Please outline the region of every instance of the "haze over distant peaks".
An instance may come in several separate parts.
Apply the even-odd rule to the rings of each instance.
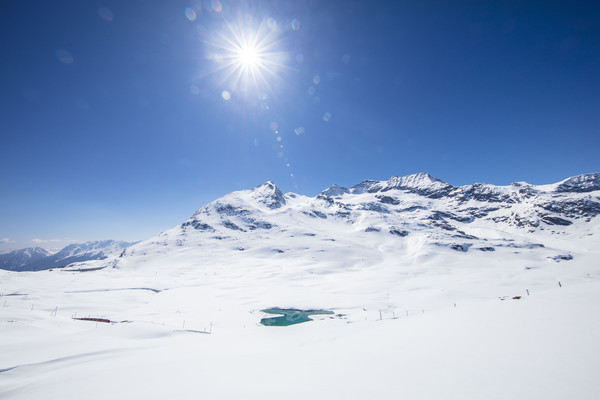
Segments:
[[[41,259],[51,256],[51,253],[47,250],[40,247],[31,247],[18,250],[15,250],[5,254],[0,254],[0,269],[15,270],[20,270],[24,267]]]
[[[93,241],[82,243],[71,244],[65,247],[58,252],[53,254],[40,247],[23,249],[0,255],[0,269],[19,271],[31,271],[42,270],[65,266],[74,262],[81,262],[106,258],[121,251],[136,242],[130,242],[110,240],[105,240],[101,241]]]

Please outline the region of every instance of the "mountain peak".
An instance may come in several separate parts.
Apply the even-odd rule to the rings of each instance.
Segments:
[[[404,176],[394,176],[387,181],[387,185],[391,187],[402,187],[419,188],[423,188],[428,187],[435,184],[441,184],[445,186],[449,185],[439,179],[434,177],[429,174],[424,172],[423,172],[413,174]]]
[[[319,196],[332,197],[340,196],[344,194],[350,193],[349,189],[340,186],[336,184],[333,184],[332,186],[325,190],[320,193]]]
[[[268,181],[256,187],[251,190],[254,198],[264,205],[271,209],[275,209],[287,204],[284,196],[280,189],[271,181]]]
[[[403,190],[428,197],[437,198],[441,197],[449,193],[454,187],[427,173],[421,172],[419,173],[403,176],[394,176],[386,181],[380,181],[366,180],[352,187],[349,193],[358,194],[365,193],[385,192],[391,190]]]
[[[381,183],[380,181],[370,180],[365,180],[360,183],[351,187],[350,192],[353,194],[360,194],[366,192],[376,192],[380,190],[381,188]]]
[[[14,270],[18,270],[29,263],[42,259],[51,255],[47,250],[40,247],[31,247],[13,251],[12,252],[0,255],[0,269]]]
[[[454,187],[447,183],[424,172],[398,177],[398,176],[391,177],[385,184],[381,191],[398,190],[403,190],[420,195],[432,198],[439,198],[448,194]]]
[[[269,180],[264,183],[254,188],[255,189],[262,187],[267,187],[271,189],[277,188],[276,184],[273,182]]]

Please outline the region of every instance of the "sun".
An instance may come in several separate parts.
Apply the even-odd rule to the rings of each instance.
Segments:
[[[245,46],[236,50],[235,54],[236,60],[234,61],[243,68],[259,68],[263,62],[261,59],[261,54],[257,48],[250,46]]]
[[[239,91],[250,94],[250,90],[261,92],[269,92],[276,81],[281,79],[281,73],[285,66],[286,54],[281,48],[281,30],[274,20],[269,18],[258,21],[248,17],[240,17],[232,21],[226,21],[224,29],[218,31],[208,44],[210,49],[210,58],[214,60],[218,72],[222,79],[221,85],[227,86],[228,90]]]

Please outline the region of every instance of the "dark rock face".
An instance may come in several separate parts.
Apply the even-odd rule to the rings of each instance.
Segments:
[[[363,210],[373,211],[381,213],[389,213],[389,211],[386,207],[379,203],[365,203],[361,204],[360,209]]]
[[[433,199],[439,199],[445,197],[449,195],[453,188],[452,186],[448,185],[449,186],[444,188],[438,189],[412,189],[408,190],[409,192],[426,197]]]
[[[469,248],[470,246],[471,248],[471,244],[454,244],[450,245],[450,247],[451,249],[462,252],[467,252]]]
[[[245,232],[246,231],[234,223],[228,220],[224,220],[226,221],[223,221],[223,226],[224,226],[229,229],[234,230]]]
[[[375,197],[377,197],[381,203],[387,204],[396,205],[400,204],[400,201],[393,197],[389,196],[383,196],[379,195]]]
[[[319,211],[315,210],[310,212],[303,211],[302,213],[311,217],[316,218],[327,219],[327,215]]]
[[[455,235],[452,237],[464,239],[469,239],[476,240],[479,238],[475,236],[467,234],[463,231],[459,230],[457,230]]]
[[[515,203],[516,201],[511,195],[482,184],[477,183],[469,186],[457,188],[448,194],[449,197],[453,197],[461,202],[465,202],[471,200],[476,200],[481,202],[494,203]]]
[[[190,226],[197,230],[204,231],[214,232],[215,231],[213,227],[199,220],[195,220],[188,221],[182,224],[182,227],[185,227]]]
[[[409,235],[409,232],[405,230],[397,229],[399,228],[392,227],[389,231],[390,234],[402,237],[405,237]]]
[[[446,231],[455,231],[458,229],[454,226],[453,226],[447,222],[443,219],[432,219],[430,223],[431,226],[439,228]]]
[[[468,215],[472,220],[485,217],[490,213],[496,211],[500,209],[500,207],[485,207],[481,208],[469,207],[470,208],[466,208],[459,210],[463,213]],[[469,221],[460,221],[463,222],[471,222]]]
[[[215,210],[217,212],[220,214],[228,215],[232,216],[233,215],[246,215],[250,213],[250,211],[246,209],[244,209],[240,207],[236,207],[230,204],[220,204],[220,203],[216,205]]]
[[[427,210],[427,208],[423,206],[413,206],[402,209],[397,209],[396,212],[401,213],[405,213],[412,212],[420,210]]]
[[[539,227],[539,219],[534,219],[514,213],[510,213],[512,214],[509,216],[494,217],[490,219],[497,223],[505,223],[521,228],[535,228]]]
[[[445,221],[443,217],[447,214],[446,213],[439,211],[433,211],[429,217],[428,218],[428,219],[438,221]]]
[[[564,182],[557,186],[556,192],[560,193],[569,192],[580,193],[584,193],[593,191],[600,190],[600,173],[592,173],[588,174],[585,174],[572,177],[564,181]]]
[[[551,257],[549,257],[547,258],[558,262],[563,261],[569,261],[573,259],[574,258],[571,254],[567,254],[565,255],[559,255]]]
[[[600,214],[600,202],[596,201],[591,198],[583,198],[581,199],[570,199],[558,200],[553,202],[549,202],[537,205],[539,207],[545,210],[564,216],[571,218],[594,217]]]
[[[549,225],[554,225],[567,226],[572,225],[572,221],[564,219],[559,217],[548,216],[544,216],[540,218],[543,222]]]
[[[515,243],[510,243],[503,245],[503,246],[511,248],[523,249],[527,249],[544,248],[545,246],[544,244],[540,243],[523,243],[519,244]]]
[[[349,218],[351,214],[350,212],[346,211],[337,211],[335,214],[336,217],[345,218]]]
[[[250,230],[263,229],[272,229],[273,225],[271,223],[264,221],[257,220],[250,218],[249,218],[244,221],[248,223],[248,227]]]
[[[479,248],[479,250],[486,252],[491,252],[495,251],[495,248],[490,246],[487,246]]]
[[[319,194],[316,198],[322,200],[326,202],[327,206],[331,206],[335,204],[335,200],[331,197],[325,196],[323,194]]]
[[[445,221],[446,218],[449,219],[456,221],[465,223],[469,223],[473,221],[474,219],[473,217],[469,215],[467,216],[454,214],[454,213],[439,211],[434,211],[429,218],[430,219],[434,220]]]

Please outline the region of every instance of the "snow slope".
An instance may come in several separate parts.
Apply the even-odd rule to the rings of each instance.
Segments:
[[[107,398],[271,398],[362,399],[368,396],[387,399],[563,399],[597,399],[600,395],[600,344],[600,273],[597,174],[589,174],[542,187],[521,183],[503,187],[482,184],[454,187],[422,173],[383,181],[367,181],[348,189],[333,186],[314,198],[281,192],[271,181],[252,190],[231,193],[203,207],[184,223],[105,260],[74,264],[63,270],[18,273],[0,270],[0,398],[17,399]],[[314,316],[315,321],[287,327],[266,327],[258,324],[268,307],[333,310],[335,316]],[[77,320],[72,317],[104,318],[116,323]]]

